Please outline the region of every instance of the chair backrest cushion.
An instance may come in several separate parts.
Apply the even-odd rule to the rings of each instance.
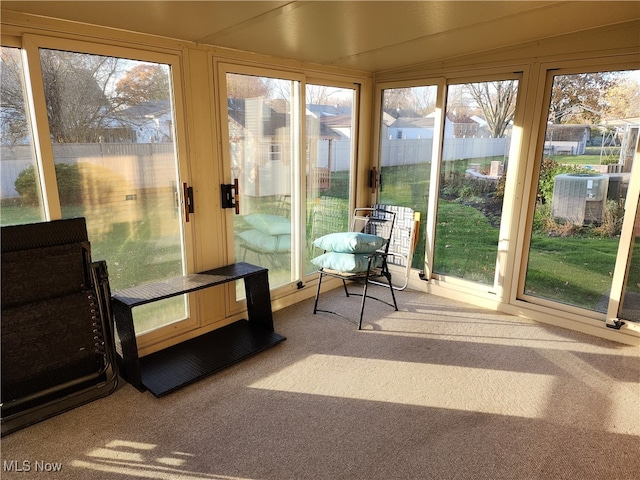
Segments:
[[[75,243],[8,252],[2,253],[1,292],[2,310],[31,302],[68,294],[86,288],[89,282],[88,274],[89,242],[84,242]]]

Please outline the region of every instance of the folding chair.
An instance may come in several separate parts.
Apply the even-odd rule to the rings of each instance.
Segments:
[[[397,311],[398,309],[387,261],[390,244],[392,238],[396,213],[382,208],[355,208],[350,232],[338,232],[324,236],[314,240],[314,246],[325,252],[311,261],[318,267],[319,277],[313,313],[322,312],[333,314],[347,318],[337,312],[318,308],[322,282],[325,276],[333,277],[342,280],[344,290],[347,297],[358,296],[362,297],[358,328],[362,327],[366,299],[370,298],[393,307]],[[370,283],[378,282],[380,278],[386,279],[380,282],[388,285],[391,296],[391,301],[387,301],[369,294],[368,289]],[[361,283],[363,287],[362,293],[354,293],[347,288],[347,281]]]
[[[418,238],[420,219],[420,213],[415,211],[409,207],[380,204],[376,204],[372,208],[393,211],[396,215],[392,238],[389,243],[389,247],[387,259],[388,264],[403,269],[404,277],[401,285],[396,276],[396,282],[392,285],[395,290],[402,291],[408,286],[413,257]],[[371,282],[382,285],[387,285],[377,282]]]

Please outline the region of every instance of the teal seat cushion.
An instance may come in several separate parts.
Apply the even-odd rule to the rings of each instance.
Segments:
[[[357,232],[339,232],[322,236],[313,241],[313,245],[318,248],[327,252],[344,253],[371,253],[379,249],[385,244],[386,240],[382,237],[376,235]]]
[[[339,272],[354,273],[359,273],[366,272],[368,268],[370,254],[358,253],[345,253],[327,252],[312,259],[312,263],[318,267],[324,269],[334,270]],[[375,256],[372,261],[372,268],[382,265],[382,258],[379,256]]]
[[[243,216],[244,221],[254,229],[262,233],[269,235],[291,235],[291,223],[289,219],[278,215],[268,214],[250,214],[244,217]]]
[[[261,232],[255,229],[240,232],[239,236],[251,247],[257,250],[267,253],[274,253],[289,252],[291,248],[291,237],[289,234],[283,235],[269,235]]]

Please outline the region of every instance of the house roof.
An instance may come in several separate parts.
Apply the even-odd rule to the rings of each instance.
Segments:
[[[277,102],[273,104],[265,102],[254,103],[260,106],[264,115],[262,119],[262,130],[259,132],[252,132],[247,119],[248,113],[246,109],[247,103],[244,99],[229,98],[228,101],[228,113],[233,122],[237,124],[234,128],[236,135],[245,134],[248,132],[269,136],[274,136],[278,133],[278,129],[288,126],[288,114],[282,102]],[[322,138],[341,138],[341,135],[331,128],[351,126],[351,119],[350,115],[343,115],[329,116],[318,118],[317,116],[307,114],[307,128],[309,132],[313,131]],[[311,123],[317,122],[317,130]]]
[[[351,106],[329,105],[307,104],[306,106],[307,110],[317,116],[323,117],[328,116],[347,115],[351,116]]]
[[[552,124],[547,126],[547,134],[552,135],[553,141],[582,141],[586,138],[590,138],[590,125],[582,124]]]
[[[452,123],[459,124],[473,124],[478,125],[478,122],[477,122],[472,118],[466,115],[462,114],[458,115],[451,113],[447,113],[447,117]]]
[[[400,117],[395,120],[390,126],[390,128],[434,128],[434,117]]]
[[[129,107],[123,110],[122,112],[125,116],[135,118],[142,118],[157,117],[171,113],[171,106],[169,100],[154,100],[150,101],[144,102]]]
[[[421,116],[416,111],[412,109],[390,108],[384,108],[384,112],[394,118],[420,118]]]
[[[325,121],[324,123],[324,118],[318,118],[312,115],[307,115],[307,134],[310,135],[318,136],[322,138],[334,138],[336,139],[341,138],[341,135],[332,128]]]

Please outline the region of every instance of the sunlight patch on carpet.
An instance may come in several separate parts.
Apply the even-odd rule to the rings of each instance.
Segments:
[[[493,370],[456,366],[415,363],[375,359],[315,354],[250,385],[251,388],[381,402],[388,402],[407,405],[467,411],[527,418],[540,418],[545,415],[548,397],[554,388],[555,376],[500,370]]]

